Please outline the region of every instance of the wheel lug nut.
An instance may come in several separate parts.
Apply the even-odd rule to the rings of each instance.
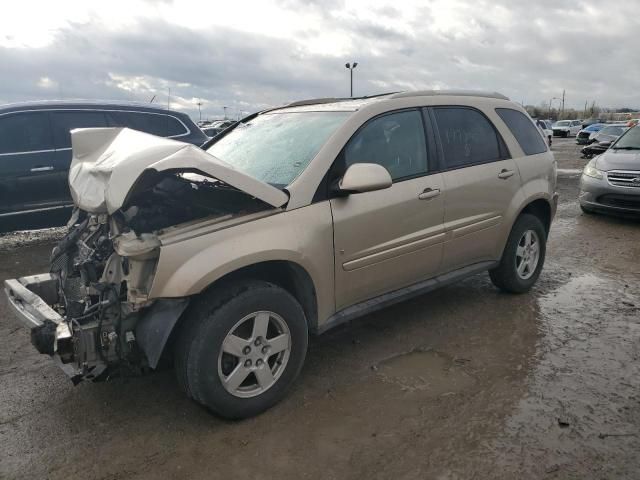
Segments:
[[[264,346],[261,351],[262,351],[263,354],[265,354],[269,351],[269,347],[268,346]]]
[[[261,339],[259,336],[255,341],[255,343],[254,341],[255,346],[259,346],[261,343]]]
[[[252,360],[247,360],[244,362],[244,366],[248,368],[249,367],[251,367],[252,362],[250,361]]]
[[[247,347],[244,347],[243,352],[244,355],[248,355],[251,351],[251,348],[249,346],[245,346]]]
[[[260,359],[259,358],[256,362],[256,366],[258,366],[258,367],[262,365],[263,363],[264,362]]]

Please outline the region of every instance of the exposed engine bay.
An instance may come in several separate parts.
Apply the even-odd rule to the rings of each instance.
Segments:
[[[195,221],[242,216],[272,208],[267,204],[222,182],[197,173],[171,170],[160,172],[148,170],[141,175],[121,208],[112,214],[92,214],[76,209],[69,223],[69,233],[52,251],[50,271],[57,288],[57,300],[50,305],[64,320],[64,325],[48,321],[32,330],[32,341],[40,352],[55,355],[62,364],[74,367],[68,369],[75,384],[84,379],[102,380],[116,374],[138,374],[156,366],[169,333],[188,303],[188,299],[171,299],[153,300],[148,298],[159,256],[163,229]]]

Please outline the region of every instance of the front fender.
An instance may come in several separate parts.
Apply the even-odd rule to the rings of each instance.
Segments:
[[[159,259],[149,298],[171,298],[192,296],[199,293],[224,276],[241,268],[268,261],[289,261],[297,264],[307,271],[314,285],[318,301],[318,319],[328,318],[334,310],[333,286],[333,228],[329,202],[321,202],[309,206],[268,216],[227,228],[161,246]]]

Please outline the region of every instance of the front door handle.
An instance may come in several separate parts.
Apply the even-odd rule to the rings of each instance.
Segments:
[[[502,179],[506,179],[509,178],[514,175],[514,171],[512,170],[503,169],[498,175],[498,178]]]
[[[440,189],[437,189],[427,188],[417,197],[421,200],[426,200],[431,199],[439,195],[440,195]]]
[[[30,169],[30,172],[37,172],[50,171],[54,169],[54,167],[52,166],[38,166]]]

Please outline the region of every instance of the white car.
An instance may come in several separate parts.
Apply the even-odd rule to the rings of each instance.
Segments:
[[[573,136],[577,136],[578,132],[582,129],[582,122],[579,120],[563,120],[556,122],[553,126],[553,136],[566,137]]]
[[[535,123],[547,141],[548,145],[551,146],[552,144],[553,130],[552,130],[550,122],[546,120],[535,119]]]

